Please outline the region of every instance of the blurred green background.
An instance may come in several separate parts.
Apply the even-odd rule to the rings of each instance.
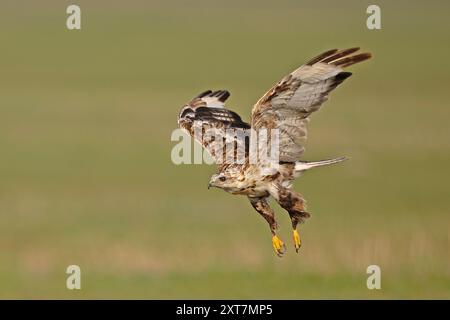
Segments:
[[[372,32],[366,28],[366,9],[371,1],[191,1],[1,1],[0,12],[0,298],[450,298],[450,216],[450,112],[449,105],[450,63],[449,1],[375,1],[382,9],[382,30]],[[228,89],[233,93],[227,105],[248,121],[252,104],[279,79],[315,55],[330,48],[358,46],[373,53],[373,60],[351,68],[355,75],[333,93],[331,99],[311,121],[305,160],[344,155],[351,156],[351,162],[310,172],[296,182],[295,188],[305,196],[313,216],[302,228],[303,246],[298,256],[293,249],[288,215],[274,204],[281,227],[280,236],[287,242],[288,252],[281,260],[274,255],[267,225],[243,197],[232,196],[216,189],[207,191],[206,184],[216,167],[204,165],[174,165],[169,156],[174,143],[169,140],[181,105],[205,89]],[[72,263],[82,267],[82,290],[67,291],[65,268]],[[67,5],[79,4],[82,11],[82,31],[66,30]],[[373,263],[382,269],[382,290],[366,289],[366,268]]]

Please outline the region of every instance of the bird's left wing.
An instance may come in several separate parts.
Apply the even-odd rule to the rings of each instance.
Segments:
[[[223,90],[215,91],[208,90],[200,94],[184,106],[181,110],[178,116],[178,122],[181,128],[186,131],[206,149],[217,164],[221,164],[239,161],[246,157],[248,152],[248,140],[245,136],[250,128],[249,124],[244,122],[238,114],[225,108],[225,102],[230,95],[228,91]]]

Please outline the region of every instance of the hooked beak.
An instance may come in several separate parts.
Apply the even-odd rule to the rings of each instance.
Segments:
[[[208,183],[208,191],[210,189],[212,185],[210,184],[212,183]]]

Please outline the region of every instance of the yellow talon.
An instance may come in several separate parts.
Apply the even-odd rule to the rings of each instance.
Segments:
[[[279,239],[277,235],[275,235],[272,237],[272,241],[273,247],[277,255],[280,257],[284,254],[286,250],[286,246],[285,245],[281,239]]]
[[[293,238],[296,251],[298,253],[299,250],[301,246],[301,239],[298,231],[297,230],[293,230]]]

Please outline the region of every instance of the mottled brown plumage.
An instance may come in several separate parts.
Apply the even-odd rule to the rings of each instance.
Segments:
[[[370,53],[355,54],[360,48],[351,48],[343,50],[334,49],[317,56],[285,77],[260,98],[252,110],[251,125],[243,121],[238,114],[225,108],[225,102],[230,95],[228,91],[206,91],[197,96],[182,108],[178,117],[178,124],[205,147],[218,165],[218,172],[211,177],[209,186],[221,188],[230,193],[247,196],[255,210],[267,220],[273,236],[272,240],[275,251],[280,256],[285,252],[284,243],[276,236],[277,226],[274,212],[268,204],[267,200],[270,195],[289,213],[292,223],[294,242],[297,253],[300,246],[300,239],[296,227],[311,215],[306,210],[306,202],[300,194],[292,190],[292,182],[305,171],[312,168],[337,163],[347,159],[343,157],[329,160],[309,162],[298,161],[304,150],[307,132],[306,126],[312,113],[318,110],[327,99],[330,92],[352,74],[342,69],[370,58]],[[279,140],[279,157],[277,161],[263,161],[257,157],[256,162],[252,161],[252,130],[257,133],[267,129],[269,133],[277,131]],[[269,136],[269,142],[276,138]]]

